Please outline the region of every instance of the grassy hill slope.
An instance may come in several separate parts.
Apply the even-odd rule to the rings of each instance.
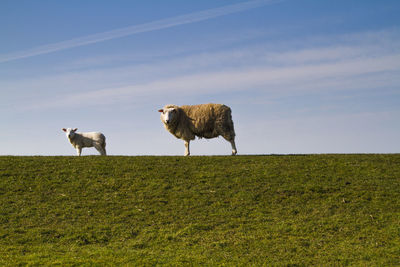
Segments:
[[[0,157],[0,265],[32,264],[89,265],[125,264],[166,265],[204,264],[209,265],[260,265],[264,264],[297,265],[325,264],[346,265],[350,264],[387,266],[400,264],[400,155],[329,155],[206,157],[102,157],[98,156],[78,157]]]

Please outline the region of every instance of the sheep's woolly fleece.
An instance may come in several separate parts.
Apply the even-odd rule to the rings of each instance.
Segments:
[[[173,120],[170,124],[164,124],[167,130],[178,138],[185,140],[194,140],[195,136],[207,138],[213,138],[222,135],[225,139],[230,140],[234,139],[235,135],[231,114],[231,110],[228,106],[221,104],[213,104],[208,104],[175,106],[177,105],[165,105],[164,110],[171,108],[177,109],[177,118]]]

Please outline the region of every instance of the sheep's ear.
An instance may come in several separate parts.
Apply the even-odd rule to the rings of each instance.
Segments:
[[[67,131],[66,128],[62,128],[62,129],[65,133]]]
[[[77,131],[77,128],[76,128],[72,130],[75,131],[73,132]]]
[[[164,110],[163,109],[159,109],[158,112],[164,112]]]

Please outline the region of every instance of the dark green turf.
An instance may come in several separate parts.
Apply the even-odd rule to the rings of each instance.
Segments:
[[[218,265],[241,266],[278,265],[288,266],[331,265],[391,266],[400,265],[400,154],[388,155],[329,155],[206,157],[102,157],[98,156],[78,157],[0,157],[0,265],[89,265],[94,266],[121,265]]]

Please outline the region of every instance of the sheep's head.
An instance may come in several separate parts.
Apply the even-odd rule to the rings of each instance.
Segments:
[[[74,129],[70,128],[62,128],[62,130],[67,134],[65,135],[69,138],[67,139],[73,139],[75,135],[75,133],[77,130],[77,128]]]
[[[157,111],[161,112],[161,116],[160,114],[161,119],[164,124],[169,125],[174,122],[177,117],[178,112],[177,108],[173,107],[168,107],[168,106],[164,108]]]

